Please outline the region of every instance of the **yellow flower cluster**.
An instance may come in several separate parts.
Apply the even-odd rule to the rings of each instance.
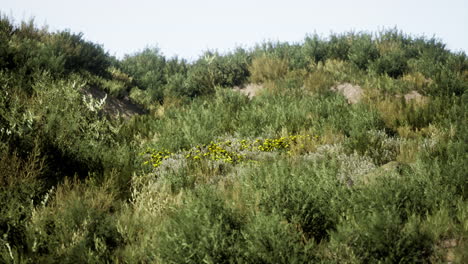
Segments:
[[[163,160],[167,159],[168,158],[172,155],[172,153],[166,150],[158,151],[154,149],[149,149],[143,154],[150,154],[150,156],[149,160],[144,162],[144,164],[148,164],[151,163],[153,167],[157,168],[158,167],[162,164]]]
[[[233,142],[229,140],[222,142],[211,142],[210,144],[198,145],[185,152],[185,158],[188,160],[203,160],[220,161],[228,163],[239,163],[247,160],[246,156],[240,152],[245,151],[253,151],[270,152],[280,150],[290,150],[292,145],[298,144],[300,142],[304,143],[318,138],[318,136],[304,135],[292,135],[273,139],[258,139],[253,141],[247,140],[242,140]],[[150,159],[143,164],[150,164],[155,168],[159,167],[163,161],[174,154],[166,150],[158,151],[154,149],[148,149],[145,154],[150,154]]]
[[[289,150],[292,144],[296,144],[300,141],[310,141],[318,138],[318,136],[304,135],[290,135],[290,136],[273,139],[266,139],[262,140],[258,139],[251,143],[250,143],[245,140],[241,140],[241,149],[248,150],[257,150],[265,152],[270,152],[278,150]]]
[[[239,154],[232,151],[228,151],[226,148],[231,146],[232,142],[228,140],[228,141],[216,143],[212,142],[208,145],[203,145],[197,146],[187,153],[186,157],[187,159],[198,160],[202,159],[206,159],[214,161],[222,161],[228,163],[236,163],[240,162],[244,160],[244,155]]]

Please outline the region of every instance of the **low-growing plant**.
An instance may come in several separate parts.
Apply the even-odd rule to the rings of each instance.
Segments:
[[[249,156],[253,156],[251,152],[262,152],[285,151],[289,154],[292,154],[293,147],[295,152],[297,152],[304,148],[304,144],[308,144],[312,143],[318,139],[318,136],[304,135],[288,135],[290,136],[270,139],[264,139],[248,140],[244,139],[240,140],[227,140],[223,142],[211,142],[208,144],[194,146],[188,150],[184,150],[180,153],[173,153],[165,149],[162,150],[150,149],[140,155],[148,155],[148,157],[144,164],[150,164],[155,168],[160,167],[163,163],[163,161],[177,155],[180,155],[187,160],[194,161],[200,161],[204,160],[217,162],[218,161],[235,164],[240,163],[248,160],[246,152],[249,152]]]
[[[85,185],[76,181],[65,180],[63,184],[59,186],[48,195],[53,195],[33,212],[31,224],[28,228],[31,236],[31,260],[38,262],[47,262],[53,260],[52,256],[62,263],[85,262],[105,262],[113,259],[113,252],[124,244],[121,234],[117,230],[115,219],[111,215],[116,211],[114,194],[108,190],[109,186],[98,186],[90,179]]]
[[[346,262],[351,260],[367,262],[400,263],[413,263],[416,261],[428,261],[429,257],[432,253],[432,246],[433,242],[429,233],[421,228],[421,221],[416,217],[412,217],[409,222],[402,222],[398,217],[390,208],[386,210],[372,213],[359,217],[349,219],[337,227],[337,231],[331,235],[331,259],[338,262]]]
[[[270,214],[257,213],[254,218],[242,231],[242,235],[245,240],[240,259],[246,263],[311,263],[319,260],[316,254],[316,245],[312,243],[305,244],[301,235],[292,225],[283,220],[278,215]]]
[[[0,260],[5,263],[12,263],[25,261],[25,256],[29,254],[31,250],[30,237],[27,231],[27,222],[30,221],[32,212],[39,198],[44,192],[42,178],[46,168],[42,157],[37,146],[33,150],[26,159],[22,159],[16,152],[11,153],[8,147],[0,143],[0,202],[2,206],[0,209]]]
[[[279,160],[272,164],[267,164],[260,166],[245,176],[246,177],[243,181],[256,195],[251,199],[258,199],[256,203],[259,210],[267,214],[276,214],[283,218],[295,227],[298,232],[303,236],[306,241],[314,241],[318,242],[325,241],[328,237],[328,233],[335,228],[337,218],[336,211],[325,210],[327,204],[335,198],[336,192],[340,192],[340,187],[336,188],[336,168],[334,164],[326,165],[323,160],[308,163],[290,164],[283,160]]]
[[[174,213],[170,220],[165,222],[158,239],[159,249],[158,254],[164,263],[199,263],[203,262],[212,263],[231,263],[240,259],[241,247],[243,246],[241,230],[245,224],[245,218],[232,208],[217,194],[215,190],[205,187],[195,191],[181,208]]]

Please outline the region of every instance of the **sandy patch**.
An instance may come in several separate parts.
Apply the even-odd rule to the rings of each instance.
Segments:
[[[241,87],[237,86],[233,88],[234,90],[239,92],[242,94],[247,95],[250,99],[258,95],[263,88],[263,86],[259,84],[253,84],[251,83]]]
[[[358,103],[361,99],[363,95],[363,90],[360,86],[351,84],[349,83],[345,83],[337,85],[331,88],[332,91],[341,93],[347,100],[349,104],[354,104]]]
[[[416,91],[414,90],[404,95],[404,97],[407,102],[413,100],[415,100],[417,102],[423,101],[425,97]]]
[[[117,116],[121,116],[125,118],[128,118],[134,115],[147,113],[144,109],[133,103],[129,99],[123,98],[125,99],[119,99],[111,96],[105,92],[99,89],[95,88],[87,88],[83,90],[83,94],[92,96],[95,100],[101,100],[106,97],[104,105],[104,109],[103,109],[105,113],[115,117]]]

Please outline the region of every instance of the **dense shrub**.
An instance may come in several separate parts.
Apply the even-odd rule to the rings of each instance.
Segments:
[[[104,263],[112,260],[114,251],[123,245],[123,239],[116,226],[116,222],[113,216],[115,210],[114,197],[106,185],[99,186],[91,180],[84,184],[67,180],[50,193],[50,201],[46,201],[35,210],[29,232],[34,238],[31,251],[32,261],[41,262],[57,261],[62,263],[87,262]]]
[[[318,261],[313,243],[306,245],[301,241],[300,233],[276,215],[258,213],[255,217],[252,222],[247,225],[242,233],[245,240],[241,258],[246,263],[310,263]]]
[[[308,58],[310,62],[314,62],[317,63],[321,61],[325,61],[328,57],[327,58],[328,52],[328,47],[325,41],[320,38],[317,34],[315,34],[311,36],[307,36],[304,41],[303,47],[302,47],[304,55]]]
[[[142,51],[130,56],[129,54],[122,60],[121,65],[123,70],[130,75],[133,76],[135,82],[138,87],[143,90],[147,90],[152,101],[163,101],[163,88],[167,81],[164,71],[166,64],[166,60],[164,56],[160,54],[159,48],[147,48]]]
[[[160,236],[160,251],[161,259],[167,263],[199,263],[203,262],[212,263],[234,263],[239,257],[241,233],[240,231],[244,221],[239,213],[234,209],[229,207],[222,198],[215,191],[208,188],[204,188],[197,191],[189,201],[166,223]]]
[[[26,159],[21,159],[16,152],[11,153],[4,144],[0,144],[0,202],[2,206],[0,210],[0,234],[2,235],[0,239],[0,259],[5,263],[12,263],[22,260],[31,250],[30,237],[27,231],[27,224],[31,219],[31,215],[34,208],[34,203],[38,201],[43,192],[43,185],[41,179],[45,170],[44,160],[36,147]]]
[[[193,85],[197,85],[208,86],[212,89],[217,86],[227,87],[240,86],[246,81],[249,74],[247,67],[248,67],[249,55],[243,49],[239,49],[235,52],[222,56],[215,52],[206,52],[201,59],[196,62],[192,70],[197,69],[194,73],[200,75],[197,83],[193,83]]]
[[[307,54],[304,50],[303,45],[296,43],[292,44],[285,42],[266,42],[261,45],[257,45],[253,50],[252,55],[253,58],[260,58],[267,55],[275,59],[287,61],[287,66],[289,70],[295,70],[304,69],[315,60],[310,58],[314,55],[312,54]]]
[[[385,43],[380,43],[378,47],[380,50],[380,56],[368,67],[379,74],[387,74],[393,78],[397,78],[401,76],[408,71],[407,63],[408,59],[404,50],[396,43],[389,42]]]
[[[352,44],[349,50],[348,55],[348,59],[358,67],[361,69],[367,69],[368,65],[376,59],[378,58],[379,54],[376,45],[373,41],[371,35],[367,34],[361,34],[355,36],[352,41]]]
[[[450,52],[440,40],[412,37],[393,29],[377,33],[348,33],[322,38],[316,35],[308,36],[302,43],[266,42],[249,50],[239,49],[227,53],[209,52],[191,63],[179,58],[165,58],[158,49],[147,49],[119,60],[108,55],[101,46],[84,40],[83,35],[66,31],[49,33],[46,28],[37,28],[32,21],[17,24],[0,16],[0,263],[276,263],[390,263],[467,262],[466,220],[467,216],[467,100],[468,63],[466,54]],[[98,100],[87,94],[97,89],[107,93],[113,108],[125,107],[127,97],[149,110],[145,114],[122,117],[109,116],[105,100]],[[353,105],[330,87],[347,82],[361,86],[364,95]],[[254,96],[246,96],[249,81],[262,83]]]
[[[281,78],[285,76],[288,70],[288,62],[284,59],[279,59],[274,57],[270,57],[263,55],[262,57],[256,58],[252,61],[252,64],[250,69],[251,81],[255,83],[260,83],[268,81],[273,81]]]
[[[351,47],[352,42],[351,41],[352,37],[347,35],[347,34],[338,35],[336,34],[332,34],[329,39],[328,44],[329,47],[328,52],[328,59],[343,60],[347,60],[348,58],[348,54]]]
[[[68,31],[63,31],[51,36],[49,43],[52,54],[56,57],[64,59],[64,70],[68,72],[74,72],[78,69],[87,71],[97,75],[104,75],[107,73],[107,69],[111,63],[109,56],[101,46],[83,39],[83,34],[75,34]]]
[[[393,210],[385,210],[372,213],[361,218],[355,219],[350,219],[338,227],[338,231],[332,235],[333,253],[335,261],[342,262],[353,262],[355,261],[369,263],[373,262],[392,263],[413,263],[419,261],[428,262],[428,258],[432,252],[432,240],[428,233],[422,230],[420,222],[417,218],[412,218],[410,222],[406,223],[402,223],[395,214]]]
[[[338,190],[329,187],[335,186],[336,177],[333,174],[336,168],[323,166],[319,163],[306,164],[293,167],[281,161],[272,165],[264,166],[250,176],[255,190],[258,190],[260,199],[258,202],[261,210],[268,214],[275,214],[284,218],[289,222],[296,226],[297,230],[307,239],[313,239],[317,242],[320,242],[328,237],[328,232],[335,228],[337,217],[331,210],[326,210],[328,204]],[[321,191],[313,191],[318,187]]]

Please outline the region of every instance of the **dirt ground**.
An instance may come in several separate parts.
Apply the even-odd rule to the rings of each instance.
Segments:
[[[237,86],[233,88],[234,90],[238,91],[243,94],[247,95],[250,99],[259,94],[259,93],[263,88],[263,86],[258,84],[247,84],[247,85],[240,87]]]
[[[332,87],[331,90],[337,92],[341,93],[347,99],[348,103],[353,104],[354,104],[358,103],[361,99],[363,94],[363,90],[360,86],[351,84],[349,83],[344,83]]]
[[[125,118],[129,118],[134,115],[137,115],[147,113],[144,109],[137,105],[133,103],[127,98],[121,99],[113,97],[101,90],[96,88],[87,88],[83,90],[83,94],[92,96],[95,100],[101,100],[107,95],[104,105],[104,112],[114,117],[121,116]]]

